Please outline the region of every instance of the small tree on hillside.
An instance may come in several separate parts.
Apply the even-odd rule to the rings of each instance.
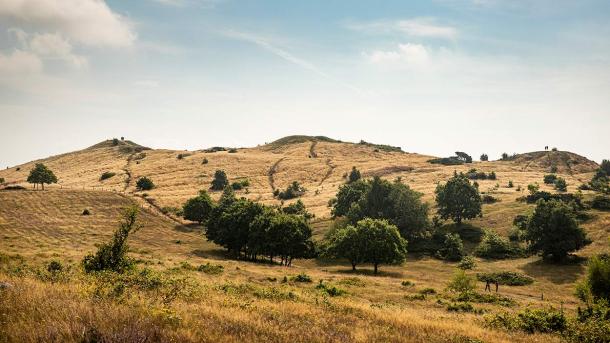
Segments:
[[[223,190],[229,183],[227,176],[224,170],[216,170],[214,177],[211,184],[211,189],[214,190]]]
[[[465,175],[461,174],[457,174],[444,185],[439,184],[436,189],[436,199],[439,216],[443,219],[451,219],[460,226],[463,219],[471,219],[482,215],[482,211],[481,207],[482,201],[478,189],[472,185]]]
[[[85,256],[82,262],[86,272],[90,272],[106,270],[121,272],[131,266],[131,261],[127,258],[128,246],[126,242],[128,236],[141,228],[137,220],[139,210],[137,206],[133,206],[128,208],[124,211],[122,220],[118,228],[115,232],[112,241],[101,245],[95,254],[89,254]]]
[[[359,170],[354,166],[349,174],[348,183],[352,183],[360,179],[361,179],[361,174]]]
[[[456,233],[447,233],[444,238],[443,244],[441,248],[437,252],[437,256],[442,259],[450,261],[459,261],[465,256],[463,243],[461,237]]]
[[[357,263],[371,263],[374,267],[374,273],[377,274],[379,264],[399,264],[405,261],[407,250],[407,241],[402,237],[395,226],[384,220],[366,218],[358,222],[355,226],[349,225],[345,228],[337,230],[330,238],[328,246],[328,251],[332,256],[349,259],[354,271]]]
[[[204,223],[210,216],[214,206],[214,204],[208,193],[204,190],[200,190],[198,196],[187,200],[183,207],[184,218],[188,220],[194,221],[200,224]]]
[[[139,178],[136,183],[136,189],[140,191],[150,190],[154,188],[155,186],[152,180],[149,178],[145,176]]]
[[[47,184],[57,183],[58,180],[54,173],[43,164],[41,163],[37,163],[34,168],[30,172],[26,182],[36,185],[35,186],[39,183],[44,191],[44,185]]]
[[[600,169],[604,171],[606,175],[610,176],[610,160],[604,159],[600,165]]]
[[[472,157],[466,153],[464,152],[457,151],[455,153],[459,160],[460,160],[466,163],[472,163]]]
[[[567,190],[567,183],[565,179],[560,177],[559,177],[555,180],[554,185],[556,190],[562,192],[566,192]]]
[[[483,153],[480,157],[480,161],[488,161],[488,155],[484,153],[484,155]]]
[[[590,243],[586,236],[585,232],[578,224],[570,207],[561,201],[553,200],[547,201],[539,200],[535,209],[529,220],[525,233],[525,238],[529,243],[530,251],[541,253],[544,259],[550,258],[555,261],[560,261],[566,258],[568,254],[581,248]]]

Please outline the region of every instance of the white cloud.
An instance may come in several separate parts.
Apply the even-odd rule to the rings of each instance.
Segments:
[[[1,0],[0,5],[0,17],[10,18],[24,25],[31,26],[38,31],[51,31],[58,32],[76,42],[91,46],[102,46],[123,47],[132,45],[136,37],[131,24],[127,19],[111,10],[104,1],[98,0]]]
[[[399,64],[411,66],[421,66],[430,63],[430,54],[427,48],[420,44],[407,43],[405,44],[399,44],[395,50],[376,50],[369,53],[364,53],[364,55],[371,63],[380,64]]]
[[[413,37],[435,38],[450,39],[455,39],[458,35],[458,29],[452,26],[438,24],[434,18],[411,18],[413,19],[395,20],[384,20],[365,23],[352,23],[347,25],[347,27],[353,30],[361,31],[371,33],[398,33]]]
[[[72,45],[65,39],[58,34],[43,33],[45,34],[35,34],[30,41],[29,44],[30,50],[44,58],[57,59],[64,61],[77,68],[82,68],[87,67],[87,59],[83,56],[72,53]]]
[[[42,62],[36,54],[18,49],[9,54],[4,54],[0,53],[0,76],[9,75],[14,75],[18,74],[21,75],[31,73],[36,73],[42,71]]]

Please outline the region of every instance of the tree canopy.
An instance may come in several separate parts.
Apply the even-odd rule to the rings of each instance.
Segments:
[[[590,242],[587,238],[585,232],[578,224],[574,216],[572,208],[560,201],[554,200],[539,200],[534,211],[529,220],[525,233],[525,238],[532,252],[541,253],[544,259],[550,258],[555,261],[560,261],[566,258],[568,254],[582,248]]]
[[[459,225],[463,219],[471,219],[482,215],[482,202],[478,188],[471,184],[467,177],[462,174],[456,174],[445,184],[439,184],[436,189],[436,200],[439,216],[443,219],[451,219]]]
[[[229,183],[229,181],[226,174],[224,170],[216,170],[215,175],[214,173],[214,178],[211,183],[211,189],[214,190],[223,190]]]
[[[354,166],[351,171],[348,178],[348,183],[352,183],[360,179],[361,179],[361,174],[359,170]]]
[[[371,263],[374,267],[374,273],[377,274],[379,264],[399,264],[405,261],[407,250],[407,240],[402,238],[396,226],[389,223],[387,220],[366,218],[357,222],[356,225],[348,225],[343,228],[339,228],[330,233],[327,238],[326,255],[337,258],[345,258],[349,260],[353,270],[356,270],[356,265],[364,263]]]
[[[183,207],[183,215],[185,219],[197,222],[200,224],[204,223],[208,219],[212,212],[214,204],[208,193],[204,190],[200,190],[198,196],[187,200]]]
[[[27,179],[27,182],[35,185],[40,184],[44,191],[44,185],[47,184],[57,183],[58,180],[54,173],[43,164],[38,162],[32,170],[31,170],[29,175]]]

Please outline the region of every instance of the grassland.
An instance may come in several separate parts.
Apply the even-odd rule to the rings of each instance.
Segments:
[[[484,327],[484,314],[447,312],[452,295],[444,290],[457,265],[412,253],[402,266],[382,266],[380,275],[374,276],[367,266],[355,273],[344,261],[297,260],[291,268],[227,259],[220,248],[206,241],[199,228],[161,214],[158,207],[177,206],[209,184],[215,169],[224,169],[231,180],[249,178],[251,187],[237,194],[266,203],[279,203],[272,195],[272,187],[283,188],[296,179],[308,189],[302,200],[315,215],[314,237],[320,240],[330,225],[327,203],[344,181],[343,175],[356,165],[365,176],[378,175],[390,179],[401,177],[403,182],[423,193],[423,199],[431,203],[436,182],[447,180],[453,173],[474,168],[487,172],[495,171],[499,179],[478,181],[481,190],[501,200],[483,207],[484,216],[466,224],[508,235],[514,216],[531,210],[531,205],[516,201],[528,183],[538,182],[544,190],[553,190],[541,182],[550,165],[544,161],[579,161],[558,165],[560,175],[568,181],[569,191],[590,178],[595,165],[582,158],[558,152],[536,153],[511,161],[482,162],[450,167],[428,164],[429,156],[410,153],[376,151],[374,146],[335,142],[324,139],[302,139],[228,152],[150,150],[136,151],[137,145],[123,142],[114,147],[109,141],[84,150],[43,160],[57,175],[61,183],[45,191],[0,191],[0,281],[11,285],[0,290],[0,342],[79,341],[118,341],[235,342],[239,341],[302,342],[386,341],[407,342],[559,342],[558,336],[501,331]],[[562,307],[572,314],[579,304],[573,294],[575,283],[584,276],[585,262],[568,265],[544,264],[536,256],[504,261],[477,260],[477,266],[471,273],[505,270],[519,272],[535,278],[534,284],[516,287],[500,286],[499,294],[515,301],[511,308],[495,304],[473,304],[486,314],[532,307]],[[145,226],[130,238],[131,254],[138,262],[138,270],[149,269],[154,276],[134,274],[133,279],[108,281],[112,276],[85,276],[78,266],[81,258],[111,236],[122,208],[134,202],[142,206],[141,221]],[[610,213],[590,211],[592,218],[582,225],[594,242],[577,253],[584,257],[607,250],[610,231]],[[32,163],[0,172],[9,183],[24,184]],[[144,196],[133,187],[138,176],[151,176],[157,187]],[[59,260],[66,266],[59,277],[50,278],[44,267],[51,260]],[[346,290],[346,294],[334,298],[315,287],[320,281]],[[196,266],[208,264],[223,266],[222,274],[199,272]],[[312,277],[313,283],[292,282],[289,278],[302,272]],[[113,178],[99,182],[100,175],[107,170],[117,173]],[[425,287],[436,289],[437,295],[417,296]],[[119,293],[115,288],[119,282],[126,288]],[[476,243],[467,241],[466,248],[472,250]],[[415,286],[402,286],[404,279],[412,282]],[[83,209],[90,209],[91,216],[82,215]],[[149,279],[159,280],[152,288]],[[478,283],[479,292],[483,292],[484,284]],[[507,188],[510,179],[516,187]]]

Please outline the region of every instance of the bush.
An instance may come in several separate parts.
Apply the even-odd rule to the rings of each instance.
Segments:
[[[232,183],[230,187],[234,190],[241,190],[246,187],[247,187],[250,185],[249,180],[245,179],[243,180],[237,181]]]
[[[310,283],[312,282],[312,278],[308,275],[304,273],[301,273],[297,275],[290,278],[291,281],[305,283]]]
[[[517,246],[509,244],[510,242],[493,231],[487,230],[481,242],[474,252],[476,256],[488,259],[504,259],[518,257],[523,254],[522,250]]]
[[[471,256],[464,256],[457,266],[459,269],[466,270],[470,270],[475,268],[476,267],[476,263],[474,258]]]
[[[610,210],[610,197],[601,195],[598,195],[593,199],[591,203],[591,207],[598,210]]]
[[[346,291],[333,285],[323,283],[322,279],[320,282],[315,288],[332,297],[339,296],[347,293],[346,292]]]
[[[113,138],[112,141],[112,145],[114,146],[118,146],[119,144],[119,140],[117,138]]]
[[[444,239],[442,247],[438,250],[436,254],[439,258],[450,261],[460,261],[464,255],[464,249],[462,240],[458,234],[454,233],[446,233]]]
[[[564,331],[567,327],[567,319],[563,312],[550,308],[552,309],[526,309],[516,314],[503,313],[494,315],[486,318],[486,325],[495,328],[501,328],[509,330],[520,330],[531,334],[536,333],[558,333]]]
[[[239,151],[235,148],[230,148],[228,151],[228,153],[236,153]]]
[[[513,181],[511,180],[509,180],[507,187],[509,188],[513,188],[514,186]]]
[[[562,192],[566,192],[567,190],[567,182],[562,178],[560,177],[555,180],[554,185],[556,190]]]
[[[408,280],[405,280],[401,282],[401,285],[405,287],[412,287],[416,285],[412,282]]]
[[[515,286],[520,286],[529,285],[533,283],[534,279],[526,275],[515,272],[503,271],[504,272],[482,273],[478,273],[476,278],[480,281],[493,283],[497,282],[502,285]]]
[[[302,196],[305,192],[305,188],[304,188],[300,185],[298,181],[293,181],[293,183],[288,186],[285,191],[280,191],[277,195],[278,198],[283,200],[287,200],[295,198]]]
[[[472,292],[476,287],[476,280],[474,277],[467,274],[462,270],[458,270],[454,273],[453,277],[447,286],[447,289],[453,292],[462,293]]]
[[[4,184],[5,183],[5,179],[0,177],[0,184]]]
[[[225,268],[221,265],[213,265],[208,262],[197,267],[197,271],[203,272],[203,273],[211,275],[218,275],[223,273],[224,269]]]
[[[211,189],[217,191],[222,190],[227,186],[229,182],[226,173],[222,170],[216,170],[215,173],[214,178],[212,181],[211,185]]]
[[[499,201],[499,199],[494,197],[493,196],[488,194],[484,194],[481,198],[482,202],[485,204],[491,204],[495,203]]]
[[[361,179],[361,174],[359,170],[354,166],[349,174],[348,183],[351,183]]]
[[[543,180],[545,184],[554,184],[558,177],[554,174],[548,174],[544,176]]]
[[[464,161],[455,156],[450,157],[441,158],[431,159],[426,162],[433,164],[452,165],[460,165],[464,164]]]
[[[150,178],[144,176],[139,178],[136,183],[136,188],[139,192],[140,191],[152,190],[155,186],[153,182]]]
[[[138,207],[134,206],[125,210],[123,214],[123,218],[118,228],[115,232],[112,241],[101,245],[95,254],[87,254],[82,261],[86,273],[105,270],[111,270],[117,272],[121,272],[131,267],[132,262],[127,256],[128,246],[126,242],[128,236],[141,228],[137,221],[138,213]]]
[[[430,295],[435,294],[437,293],[435,289],[434,288],[426,287],[428,288],[424,288],[418,291],[419,294],[426,295]]]
[[[480,161],[488,161],[488,158],[489,160],[487,153],[486,155],[485,153],[480,156]]]
[[[53,260],[47,264],[47,271],[50,273],[57,273],[62,271],[63,270],[63,266],[60,261]]]
[[[602,300],[610,302],[610,256],[605,254],[591,257],[588,263],[586,278],[577,288],[577,294],[580,299],[587,302],[591,300],[595,301]]]
[[[487,178],[490,180],[496,180],[497,178],[496,173],[493,171],[489,173]]]
[[[91,214],[90,210],[88,209],[84,209],[82,213],[82,215],[87,216]]]
[[[100,181],[102,181],[113,177],[117,174],[113,172],[104,172],[100,177]]]
[[[202,165],[210,163],[209,162],[207,158],[206,158],[205,157],[202,161]]]

